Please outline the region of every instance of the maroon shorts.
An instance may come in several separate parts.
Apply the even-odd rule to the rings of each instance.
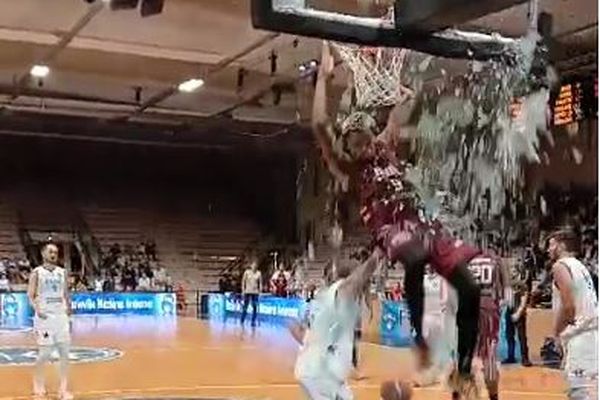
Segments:
[[[410,253],[414,252],[414,248],[420,246],[427,254],[429,262],[434,271],[443,277],[448,278],[456,266],[467,263],[473,258],[481,252],[477,248],[467,245],[453,238],[439,234],[431,234],[422,225],[405,223],[402,225],[398,224],[382,226],[377,233],[377,238],[383,246],[389,260],[393,262],[398,261],[403,262],[403,260],[410,259]],[[426,242],[429,242],[429,248],[425,250]],[[429,235],[428,240],[424,240],[426,235]]]

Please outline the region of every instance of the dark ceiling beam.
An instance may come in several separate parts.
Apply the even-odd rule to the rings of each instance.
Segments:
[[[92,20],[93,18],[103,10],[104,4],[101,0],[92,4],[91,4],[86,12],[68,31],[61,35],[59,41],[55,44],[44,54],[31,63],[27,71],[23,71],[20,75],[16,76],[14,86],[12,100],[18,98],[23,88],[29,83],[31,78],[29,68],[34,65],[50,65],[54,60],[71,42]]]
[[[397,0],[395,4],[395,20],[397,29],[401,32],[405,31],[412,32],[433,32],[456,26],[475,19],[527,2],[529,0],[421,0],[415,1]]]
[[[237,53],[233,55],[225,57],[217,63],[211,67],[208,73],[205,77],[201,77],[205,80],[211,76],[223,70],[231,64],[247,55],[266,44],[272,41],[280,35],[279,33],[271,33],[262,37]],[[173,85],[159,92],[141,104],[132,116],[142,113],[149,108],[154,106],[174,95],[174,94],[178,93],[177,85]]]

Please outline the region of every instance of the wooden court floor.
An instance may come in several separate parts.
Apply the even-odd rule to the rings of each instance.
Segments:
[[[293,378],[293,365],[297,347],[282,327],[262,326],[253,331],[250,327],[243,330],[235,321],[221,322],[210,322],[187,318],[180,318],[169,323],[152,317],[79,317],[74,322],[73,346],[110,347],[122,350],[123,356],[111,361],[75,364],[71,368],[72,390],[77,399],[106,399],[166,397],[183,397],[265,399],[302,399],[302,395]],[[366,378],[352,383],[356,399],[378,399],[378,385],[383,379],[395,377],[409,378],[411,374],[411,356],[409,350],[391,348],[364,342],[361,346],[362,371]],[[562,380],[559,371],[536,367],[526,369],[519,366],[502,369],[501,400],[547,400],[564,398]],[[0,400],[30,399],[32,366],[0,366]],[[1,347],[32,345],[31,333],[4,333],[0,335]],[[440,387],[416,390],[415,400],[449,399],[449,395]],[[49,372],[48,386],[51,393],[55,391],[56,385],[54,369]]]

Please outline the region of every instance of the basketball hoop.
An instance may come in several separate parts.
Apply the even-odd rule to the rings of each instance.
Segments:
[[[356,107],[363,109],[369,109],[390,106],[402,101],[407,97],[412,96],[414,92],[401,84],[401,74],[408,51],[404,49],[379,47],[366,47],[340,43],[334,43],[334,46],[347,66],[352,71],[356,98]]]
[[[408,97],[413,95],[413,91],[401,85],[401,75],[404,62],[409,51],[399,48],[393,48],[364,46],[335,42],[334,46],[348,67],[352,71],[356,98],[356,107],[363,109],[369,109],[392,106]],[[387,13],[381,17],[381,23],[392,22],[394,17],[393,8],[389,8]]]

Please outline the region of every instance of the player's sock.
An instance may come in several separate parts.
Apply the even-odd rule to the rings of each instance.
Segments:
[[[50,360],[52,349],[50,346],[40,346],[39,348],[38,355],[36,360],[34,377],[33,388],[35,395],[45,395],[45,386],[44,367]]]
[[[58,345],[59,356],[60,358],[59,365],[60,387],[60,394],[68,394],[68,379],[69,357],[69,344],[65,343],[62,343]]]

